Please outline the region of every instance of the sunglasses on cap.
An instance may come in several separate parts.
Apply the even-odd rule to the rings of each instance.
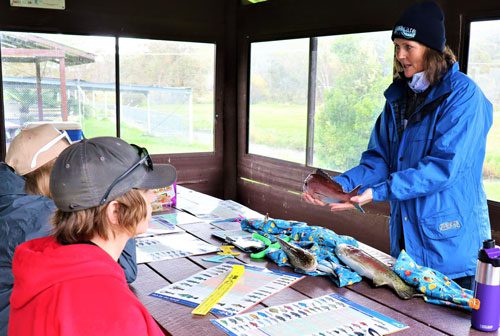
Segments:
[[[50,141],[38,150],[34,155],[31,164],[31,169],[35,168],[37,164],[37,159],[40,154],[48,150],[65,137],[69,144],[72,144],[72,141],[66,131],[63,131],[62,133],[55,138]]]
[[[108,188],[104,194],[101,200],[99,205],[105,204],[108,198],[110,193],[115,186],[129,175],[138,167],[144,164],[149,170],[153,170],[153,163],[151,158],[146,148],[138,146],[134,144],[131,144],[132,147],[137,150],[138,154],[140,158],[129,168],[123,173],[114,180]]]

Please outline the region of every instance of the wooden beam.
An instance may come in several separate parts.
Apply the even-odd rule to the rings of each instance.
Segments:
[[[38,117],[39,121],[43,121],[43,99],[42,94],[41,77],[40,64],[40,60],[36,59],[35,58],[36,76],[36,85],[37,97],[38,113]]]
[[[48,49],[42,49],[8,48],[2,48],[2,58],[17,57],[44,57],[63,58],[65,55],[64,51],[60,50]]]
[[[60,77],[60,81],[61,103],[61,112],[63,122],[68,120],[67,97],[66,86],[65,63],[65,59],[66,58],[62,57],[59,62]]]

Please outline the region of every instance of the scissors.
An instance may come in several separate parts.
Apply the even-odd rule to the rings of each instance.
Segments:
[[[253,259],[260,259],[264,258],[267,253],[272,249],[276,250],[281,248],[281,246],[278,242],[272,243],[270,239],[264,236],[257,233],[253,233],[252,238],[258,240],[262,241],[265,244],[266,248],[261,251],[255,253],[251,253],[250,256]],[[285,235],[282,239],[288,242],[290,241],[290,237],[286,236]]]

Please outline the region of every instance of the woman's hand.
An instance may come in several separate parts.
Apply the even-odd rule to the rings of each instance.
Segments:
[[[327,204],[323,202],[322,201],[317,199],[312,195],[310,193],[304,192],[302,195],[303,199],[308,203],[321,206],[325,206]]]
[[[335,212],[344,211],[346,210],[355,209],[354,205],[352,204],[359,204],[360,206],[368,203],[372,202],[373,198],[373,192],[371,188],[367,188],[361,195],[353,196],[350,200],[350,202],[336,203],[329,204],[331,212]]]

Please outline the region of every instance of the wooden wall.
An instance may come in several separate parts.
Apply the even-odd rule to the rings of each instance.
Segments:
[[[320,207],[307,204],[301,200],[300,193],[304,178],[314,169],[298,164],[285,162],[247,153],[247,103],[249,48],[250,42],[282,39],[385,30],[390,30],[405,8],[416,1],[382,0],[377,1],[359,0],[338,2],[329,0],[273,0],[251,6],[241,7],[238,13],[238,97],[238,131],[241,135],[238,139],[238,200],[243,203],[263,213],[269,212],[272,217],[307,221],[308,223],[332,228],[338,233],[351,235],[388,253],[389,247],[388,221],[389,211],[388,203],[380,203],[366,206],[367,214],[361,214],[355,210],[336,214],[330,212],[327,207]],[[500,2],[496,0],[487,0],[472,1],[465,0],[453,1],[438,1],[444,9],[446,18],[447,42],[463,62],[466,58],[464,51],[466,47],[468,20],[495,16],[500,19]],[[500,242],[500,203],[490,202],[490,215],[494,235]]]

